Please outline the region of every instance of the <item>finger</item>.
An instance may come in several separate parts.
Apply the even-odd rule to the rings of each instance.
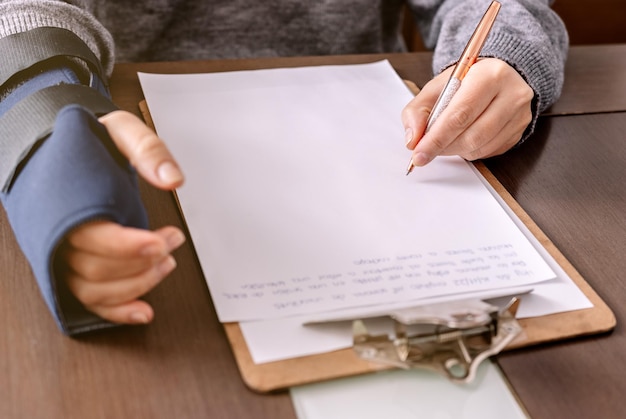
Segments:
[[[134,277],[122,278],[112,281],[104,282],[94,282],[75,274],[69,274],[67,278],[67,283],[69,288],[79,301],[84,304],[86,308],[91,309],[95,307],[120,305],[131,302],[144,295],[151,290],[157,285],[170,273],[175,269],[176,265],[175,259],[171,256],[167,256],[161,261],[148,269]]]
[[[154,312],[151,306],[147,302],[140,300],[136,300],[128,303],[116,306],[100,306],[94,307],[90,310],[100,317],[111,322],[121,324],[146,324],[151,322],[154,317]]]
[[[118,147],[140,174],[144,178],[154,186],[164,189],[173,189],[182,185],[184,179],[181,171],[170,152],[153,130],[148,127],[136,116],[129,112],[123,111],[114,111],[98,119],[107,129],[112,139]]]
[[[101,255],[81,251],[69,248],[65,248],[63,252],[63,259],[71,272],[91,282],[97,282],[114,281],[121,277],[131,277],[137,275],[151,267],[154,263],[153,258],[147,257],[139,257],[126,259],[107,257]]]
[[[178,229],[174,227],[165,227],[153,232],[123,227],[111,222],[99,222],[85,225],[69,236],[66,242],[60,249],[60,256],[70,270],[89,281],[110,281],[119,278],[134,276],[156,264],[185,241],[184,234]]]
[[[440,152],[440,155],[457,155],[468,160],[474,160],[481,157],[483,152],[494,146],[499,140],[499,134],[510,121],[511,116],[507,113],[497,112],[497,102],[493,101],[481,115],[464,131],[450,144],[446,148]]]
[[[480,133],[480,137],[475,137],[469,133],[462,139],[458,140],[440,155],[457,155],[469,161],[473,161],[479,159],[502,153],[510,148],[504,145],[510,142],[512,136],[507,136],[503,127],[500,132],[488,135],[484,130]]]
[[[498,87],[496,83],[490,83],[489,79],[478,73],[479,69],[472,73],[472,67],[457,92],[453,97],[449,105],[440,115],[431,128],[418,143],[414,149],[412,157],[415,166],[424,166],[437,156],[441,154],[450,154],[448,148],[460,139],[490,105],[497,93]],[[492,129],[492,133],[498,131],[499,129]],[[480,138],[484,137],[484,133],[480,133]]]
[[[137,257],[157,257],[165,255],[182,244],[185,239],[184,234],[178,229],[174,227],[165,227],[154,232],[137,228],[127,227],[108,221],[100,221],[86,224],[77,229],[68,236],[67,241],[72,248],[85,252],[106,257],[125,260]]]
[[[490,157],[504,153],[518,143],[529,121],[518,117],[507,120],[503,120],[494,123],[494,119],[498,116],[491,117],[490,114],[495,112],[486,112],[464,133],[463,137],[459,139],[445,151],[442,155],[458,155],[469,161]]]
[[[467,160],[472,160],[483,159],[492,157],[500,155],[508,151],[520,141],[520,137],[517,133],[513,134],[507,134],[505,129],[499,136],[500,139],[496,138],[490,143],[481,152],[479,157],[471,157]]]
[[[523,90],[518,94],[510,90],[505,94],[499,93],[488,107],[470,127],[449,147],[441,154],[452,155],[458,155],[468,160],[474,160],[502,154],[518,143],[525,130],[532,119],[531,103],[532,97],[532,88],[530,94]]]
[[[504,125],[501,131],[490,141],[472,153],[465,156],[461,156],[469,160],[474,160],[496,156],[504,153],[516,145],[520,140],[528,124],[531,117],[529,117],[529,120],[521,120],[517,118],[512,120]]]
[[[424,134],[426,127],[428,118],[435,103],[449,76],[449,71],[446,71],[428,82],[414,98],[406,105],[401,114],[402,123],[405,129],[405,144],[408,149],[413,149],[419,140]]]

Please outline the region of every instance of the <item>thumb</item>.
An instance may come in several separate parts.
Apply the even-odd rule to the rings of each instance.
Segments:
[[[407,149],[414,149],[419,141],[425,133],[428,119],[440,93],[443,89],[449,77],[450,70],[446,70],[428,82],[404,108],[401,115],[402,123],[405,129],[406,136],[405,140]]]
[[[183,184],[184,177],[177,163],[161,139],[140,119],[130,112],[117,110],[99,118],[100,123],[105,126],[115,144],[137,170],[142,177],[154,186],[163,189],[173,189]]]

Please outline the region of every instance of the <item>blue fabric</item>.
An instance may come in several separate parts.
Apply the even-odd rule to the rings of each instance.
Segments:
[[[63,237],[73,228],[91,220],[111,220],[126,226],[147,228],[147,217],[139,194],[136,173],[112,142],[106,130],[91,112],[77,105],[67,105],[57,116],[52,134],[39,145],[19,172],[8,192],[0,196],[17,240],[30,264],[46,303],[62,331],[72,334],[113,326],[84,309],[68,290],[64,281],[56,277],[54,259],[56,251]],[[51,81],[68,75],[54,71],[20,87],[21,92],[31,91]],[[2,105],[9,103],[5,100]]]

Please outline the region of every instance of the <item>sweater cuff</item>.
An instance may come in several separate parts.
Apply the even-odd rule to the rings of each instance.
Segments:
[[[563,64],[558,57],[551,58],[554,54],[549,51],[543,51],[536,46],[505,33],[499,32],[490,37],[481,52],[480,56],[497,58],[506,62],[514,68],[534,90],[537,101],[537,109],[539,113],[543,112],[557,100],[560,95],[563,83]]]
[[[92,15],[78,7],[61,1],[53,0],[39,0],[31,3],[23,2],[0,2],[0,39],[8,36],[38,28],[48,27],[65,29],[77,35],[91,50],[100,60],[105,71],[104,76],[110,76],[114,63],[114,43],[111,34]]]

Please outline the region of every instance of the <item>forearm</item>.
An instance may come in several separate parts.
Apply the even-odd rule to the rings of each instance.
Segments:
[[[123,225],[147,228],[147,221],[137,188],[135,172],[111,142],[106,129],[97,123],[96,117],[116,109],[109,99],[106,87],[102,82],[107,77],[100,61],[103,55],[111,62],[110,50],[103,47],[107,34],[89,27],[92,22],[82,10],[57,1],[0,2],[2,36],[0,40],[0,93],[0,197],[19,244],[30,263],[45,300],[61,329],[70,334],[112,326],[85,309],[68,290],[63,272],[58,270],[57,250],[64,237],[80,225],[93,220],[110,220]]]

